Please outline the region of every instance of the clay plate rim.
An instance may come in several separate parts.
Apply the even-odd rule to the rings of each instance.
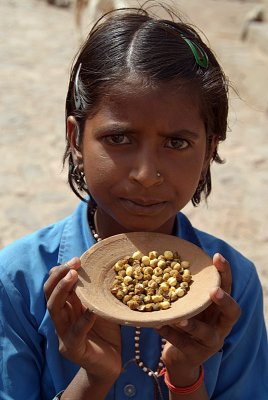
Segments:
[[[97,315],[111,321],[122,325],[150,327],[176,323],[183,319],[190,318],[206,309],[211,303],[209,295],[210,290],[220,285],[220,276],[210,257],[199,247],[189,242],[174,236],[164,234],[145,232],[133,232],[112,236],[95,244],[81,256],[81,267],[78,282],[75,290],[82,303]],[[177,251],[183,260],[189,260],[193,281],[187,294],[173,303],[171,309],[151,312],[141,312],[132,310],[111,294],[110,289],[115,274],[112,267],[120,258],[131,255],[136,249],[146,254],[154,249],[162,254],[165,250]]]

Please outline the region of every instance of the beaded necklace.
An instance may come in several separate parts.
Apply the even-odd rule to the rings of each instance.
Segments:
[[[162,352],[166,342],[165,338],[161,338],[161,351],[159,360],[156,371],[154,371],[150,368],[144,365],[144,363],[141,359],[140,354],[140,344],[141,328],[136,326],[135,330],[135,334],[134,338],[135,342],[135,360],[134,360],[138,367],[142,369],[144,373],[145,373],[149,376],[154,378],[161,398],[163,398],[162,395],[158,380],[157,379],[161,370],[164,366],[162,359]],[[96,210],[95,207],[90,209],[90,206],[89,209],[88,218],[89,222],[89,226],[93,236],[97,243],[102,240],[98,234],[95,228],[94,218]]]

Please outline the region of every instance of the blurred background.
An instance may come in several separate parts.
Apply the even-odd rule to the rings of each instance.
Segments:
[[[0,202],[0,249],[21,236],[68,215],[79,202],[68,188],[66,171],[61,169],[65,137],[64,106],[71,62],[81,42],[100,13],[116,5],[136,5],[138,1],[106,0],[89,0],[81,15],[77,13],[76,0],[0,0],[0,33],[1,37],[0,52]],[[213,191],[207,202],[194,209],[190,204],[184,210],[195,226],[225,240],[255,262],[262,283],[265,297],[265,315],[268,323],[268,230],[266,226],[268,219],[268,25],[268,0],[251,1],[233,0],[181,0],[168,3],[176,6],[186,19],[199,27],[214,50],[234,88],[230,93],[230,108],[228,140],[220,146],[220,153],[226,162],[212,167]],[[80,15],[80,27],[76,24]]]

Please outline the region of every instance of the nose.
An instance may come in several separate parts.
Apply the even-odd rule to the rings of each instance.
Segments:
[[[157,155],[152,154],[151,152],[143,151],[138,154],[135,160],[135,164],[132,167],[129,174],[129,179],[134,182],[146,188],[148,188],[159,185],[163,182],[163,175],[161,171],[158,166],[159,166],[159,160],[157,160]]]

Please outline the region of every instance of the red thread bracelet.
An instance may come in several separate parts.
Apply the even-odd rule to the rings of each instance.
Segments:
[[[204,378],[204,369],[202,365],[200,367],[200,375],[198,379],[195,383],[190,386],[182,387],[177,387],[171,384],[171,383],[168,379],[166,368],[164,368],[160,371],[159,376],[165,375],[164,376],[164,381],[168,388],[170,392],[177,394],[189,394],[193,393],[198,389],[200,388],[203,382]]]

